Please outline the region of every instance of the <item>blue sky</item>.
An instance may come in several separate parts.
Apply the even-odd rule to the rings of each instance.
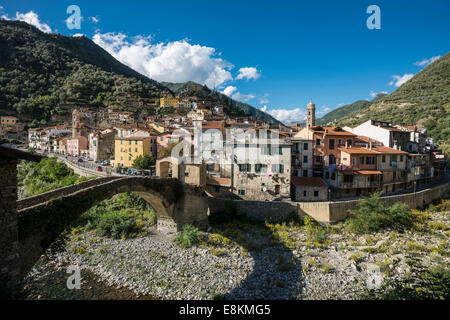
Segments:
[[[361,99],[372,99],[373,93],[394,91],[398,86],[418,72],[434,58],[449,52],[450,36],[450,0],[410,1],[391,0],[359,1],[217,1],[196,0],[188,1],[86,1],[10,1],[0,0],[0,17],[24,20],[48,32],[54,32],[66,35],[82,34],[92,39],[125,64],[156,80],[177,82],[191,80],[213,86],[235,98],[267,111],[283,121],[303,119],[308,101],[312,98],[320,115],[341,105]],[[68,30],[65,20],[70,16],[65,11],[73,3],[81,8],[81,30]],[[377,4],[381,11],[381,30],[369,30],[366,25],[368,5]]]

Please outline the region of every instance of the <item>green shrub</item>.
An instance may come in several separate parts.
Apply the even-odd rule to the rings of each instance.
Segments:
[[[199,236],[198,229],[195,227],[191,225],[186,225],[181,232],[178,232],[174,240],[174,242],[178,244],[180,247],[184,248],[188,248],[198,243],[199,241]]]
[[[380,193],[376,192],[371,195],[372,196],[359,202],[357,209],[351,211],[350,216],[344,223],[345,227],[349,230],[356,233],[371,233],[380,231],[381,229],[388,228],[400,229],[410,227],[413,225],[414,216],[405,204],[398,203],[386,208],[380,198]]]
[[[157,218],[155,213],[145,200],[133,193],[122,193],[111,199],[105,200],[101,202],[83,214],[80,218],[80,224],[89,230],[95,229],[98,235],[115,238],[128,238],[146,234],[147,227],[156,224]]]

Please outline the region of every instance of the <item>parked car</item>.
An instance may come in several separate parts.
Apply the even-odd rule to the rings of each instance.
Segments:
[[[103,171],[103,168],[101,166],[97,166],[96,169],[96,171]]]

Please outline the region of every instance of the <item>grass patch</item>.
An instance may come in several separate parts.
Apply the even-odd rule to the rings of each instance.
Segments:
[[[174,242],[177,243],[180,247],[184,248],[188,248],[198,243],[199,241],[199,236],[198,229],[195,227],[191,225],[185,225],[182,231],[177,233],[176,238],[175,236]]]

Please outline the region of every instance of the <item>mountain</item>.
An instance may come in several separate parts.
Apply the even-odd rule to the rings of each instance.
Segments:
[[[178,95],[182,97],[196,96],[211,100],[224,106],[224,112],[235,116],[244,115],[252,115],[261,120],[271,123],[277,124],[282,123],[270,115],[245,103],[237,101],[217,91],[212,91],[208,88],[197,83],[190,81],[189,82],[179,83],[162,82],[162,84]]]
[[[411,125],[416,125],[420,128],[426,128],[429,136],[433,137],[436,143],[448,153],[450,153],[450,52],[426,67],[392,93],[388,95],[382,94],[377,95],[372,101],[361,100],[334,110],[316,121],[320,124],[332,123],[336,118],[336,124],[342,126],[354,126],[371,119],[390,121],[394,124]]]
[[[87,105],[125,109],[133,111],[139,111],[139,107],[130,107],[129,102],[155,103],[162,96],[174,93],[164,85],[141,74],[121,63],[87,37],[68,37],[56,34],[47,34],[24,22],[0,20],[0,109],[8,111],[16,111],[24,117],[41,120],[47,120],[56,114],[66,114],[74,107],[78,105]],[[230,110],[238,113],[255,114],[260,118],[269,119],[272,123],[277,121],[268,115],[250,106],[238,107],[234,110],[230,101]],[[57,106],[64,105],[66,110]],[[174,91],[179,90],[173,85]],[[201,86],[196,83],[194,87]],[[186,84],[180,84],[183,88]]]
[[[349,114],[338,121],[339,125],[356,125],[371,119],[390,121],[395,124],[408,125],[416,125],[420,128],[426,128],[429,136],[433,137],[436,143],[446,151],[450,151],[450,53],[447,54],[426,67],[392,93],[379,99],[355,113]]]
[[[329,124],[340,121],[342,119],[350,116],[355,115],[365,108],[378,101],[388,94],[380,93],[374,97],[373,101],[363,100],[359,100],[352,103],[340,107],[328,113],[322,117],[316,120],[318,125],[324,125]]]

